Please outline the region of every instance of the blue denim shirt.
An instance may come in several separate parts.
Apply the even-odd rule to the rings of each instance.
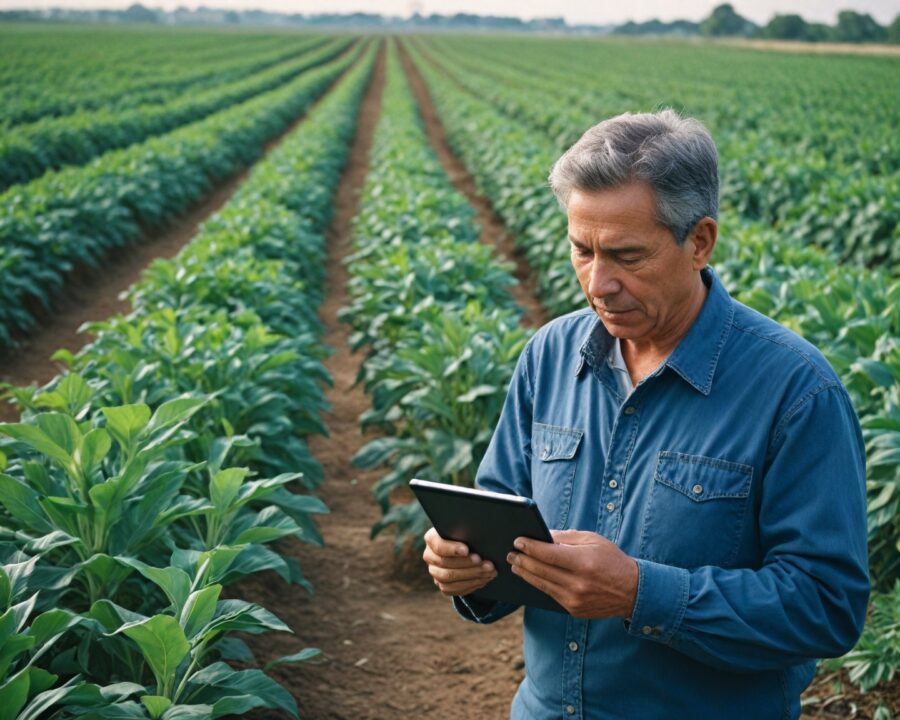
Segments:
[[[664,363],[623,398],[606,360],[612,338],[590,308],[554,320],[537,332],[519,359],[500,420],[478,473],[477,484],[486,489],[534,497],[550,528],[595,531],[614,542],[639,562],[639,585],[631,619],[586,620],[526,607],[524,633],[526,676],[513,701],[514,720],[583,719],[766,719],[800,717],[799,695],[813,677],[816,658],[840,655],[854,646],[863,626],[869,590],[866,535],[864,448],[859,425],[846,390],[820,352],[797,335],[731,298],[709,267],[702,272],[710,291],[695,323]],[[517,607],[453,598],[457,610],[471,621],[494,622]]]

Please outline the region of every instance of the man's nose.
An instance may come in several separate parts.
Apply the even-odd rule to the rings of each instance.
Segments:
[[[588,289],[592,298],[602,298],[615,295],[621,290],[621,284],[617,277],[614,269],[609,262],[599,257],[595,257],[591,266]]]

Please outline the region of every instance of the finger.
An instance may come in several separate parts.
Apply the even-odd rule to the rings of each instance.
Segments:
[[[520,570],[525,570],[532,576],[537,577],[561,587],[568,587],[573,579],[573,572],[554,565],[545,563],[533,557],[520,553],[513,552],[508,555],[507,559],[513,571]]]
[[[463,596],[468,595],[486,586],[490,580],[475,581],[454,583],[437,583],[438,587],[443,594],[450,596]]]
[[[483,581],[497,572],[492,567],[489,569],[482,566],[458,569],[445,568],[433,565],[430,565],[428,569],[431,576],[439,582],[444,583],[467,582],[478,580]]]
[[[513,565],[512,572],[530,584],[553,598],[559,603],[564,606],[563,598],[565,597],[566,591],[564,587],[543,577],[536,575],[520,565]]]
[[[447,540],[439,536],[436,529],[432,528],[425,534],[424,538],[427,546],[431,548],[436,554],[442,557],[457,557],[469,555],[469,548],[464,544],[459,542]]]
[[[549,543],[522,537],[518,537],[514,542],[515,548],[521,553],[537,559],[547,564],[572,570],[578,568],[578,557],[572,545],[553,543]]]
[[[472,554],[464,557],[442,557],[434,553],[430,548],[426,547],[423,553],[423,560],[428,564],[448,568],[470,568],[482,564],[482,558],[476,554]]]

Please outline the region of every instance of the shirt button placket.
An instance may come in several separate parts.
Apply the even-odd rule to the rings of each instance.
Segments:
[[[571,617],[567,620],[566,633],[566,642],[562,666],[562,677],[563,685],[562,708],[566,718],[581,718],[581,712],[580,707],[583,688],[583,669],[585,642],[588,625],[588,621]]]

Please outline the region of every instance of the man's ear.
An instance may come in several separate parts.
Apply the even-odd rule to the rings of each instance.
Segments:
[[[692,263],[694,271],[699,271],[707,265],[715,247],[717,239],[717,223],[713,218],[706,216],[698,221],[687,238],[693,243]]]

